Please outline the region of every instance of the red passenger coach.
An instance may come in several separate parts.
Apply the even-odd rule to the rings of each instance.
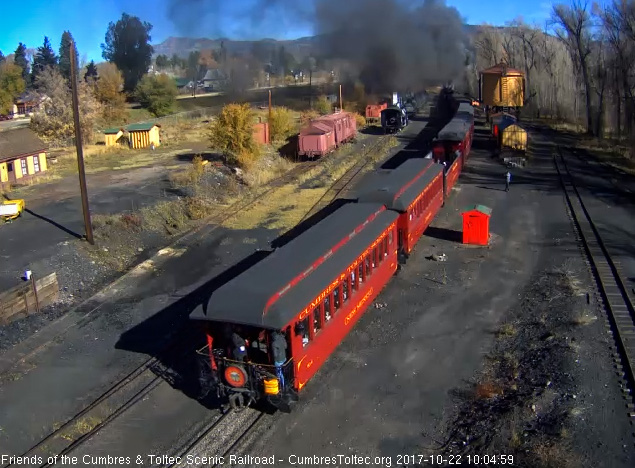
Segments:
[[[352,197],[360,203],[382,203],[389,209],[399,212],[398,227],[398,248],[401,259],[406,259],[443,204],[443,166],[434,163],[429,159],[409,159],[393,170],[381,170],[371,174],[361,182],[358,189],[354,191]]]
[[[208,302],[194,311],[190,318],[204,322],[209,345],[200,351],[211,372],[210,385],[216,388],[221,398],[227,398],[233,407],[247,405],[264,398],[280,410],[289,411],[292,402],[297,400],[297,395],[346,335],[392,276],[397,268],[397,247],[396,242],[398,214],[378,204],[351,204],[342,207],[308,230],[214,292]]]

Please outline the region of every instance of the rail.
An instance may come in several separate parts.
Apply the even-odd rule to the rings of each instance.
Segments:
[[[618,353],[615,357],[618,362],[618,367],[631,390],[635,389],[635,311],[627,289],[622,279],[619,263],[613,259],[586,207],[576,185],[561,148],[557,147],[554,163],[564,190],[570,214],[589,261],[592,273],[603,301],[610,327],[614,338]],[[635,417],[633,395],[625,388],[625,396],[629,401],[629,416],[634,423]]]
[[[195,351],[190,349],[195,333],[186,324],[175,332],[174,337],[170,344],[163,349],[159,357],[150,357],[110,387],[104,393],[25,452],[22,457],[38,455],[45,461],[52,455],[66,455],[88,441],[97,433],[162,384],[166,383],[161,372],[156,372],[164,365],[160,364],[169,357],[173,358]],[[208,220],[207,224],[215,224],[211,231],[219,228],[221,224],[253,204],[277,188],[296,178],[310,167],[317,165],[322,161],[318,160],[299,164],[281,176],[270,181],[262,190],[245,200],[239,200]],[[82,434],[76,434],[75,427],[90,425],[90,421],[101,421]],[[16,465],[10,462],[1,468],[8,468]],[[47,462],[42,467],[53,466]]]
[[[323,195],[311,208],[304,216],[300,222],[304,221],[320,211],[326,207],[331,203],[346,189],[347,189],[364,168],[373,162],[373,159],[369,159],[368,156],[385,142],[389,136],[386,135],[381,137],[360,156],[352,167],[347,170],[342,176],[335,181]]]

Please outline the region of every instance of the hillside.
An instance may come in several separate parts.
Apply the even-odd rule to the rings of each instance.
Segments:
[[[174,54],[184,58],[192,51],[199,51],[205,49],[219,49],[222,41],[230,54],[236,53],[241,54],[251,51],[254,44],[261,41],[240,41],[221,38],[217,39],[201,38],[171,37],[158,44],[154,45],[154,56],[161,54],[167,55],[169,58]],[[315,46],[317,42],[317,37],[305,37],[294,40],[284,40],[280,41],[273,39],[263,39],[262,41],[280,46],[284,46],[286,50],[298,57],[307,55]]]
[[[241,41],[222,38],[215,39],[203,38],[169,37],[161,43],[153,45],[154,49],[153,57],[162,54],[170,57],[174,54],[184,58],[192,51],[199,51],[205,49],[219,49],[222,41],[230,54],[236,53],[241,54],[251,51],[254,44],[261,41]],[[262,39],[262,41],[270,43],[276,46],[284,46],[287,51],[293,54],[297,58],[301,58],[307,55],[317,47],[319,36],[312,36],[291,40]],[[465,24],[465,32],[470,38],[481,28],[477,25],[473,25]]]

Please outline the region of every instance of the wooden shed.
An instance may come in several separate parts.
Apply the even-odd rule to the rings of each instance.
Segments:
[[[140,124],[134,124],[128,125],[125,129],[129,134],[130,147],[134,149],[147,148],[152,144],[156,147],[160,146],[161,141],[160,138],[160,125],[155,123],[142,123]]]
[[[527,147],[527,132],[517,124],[513,124],[508,126],[502,130],[501,139],[501,146],[513,149],[513,150],[526,151]]]
[[[525,76],[522,71],[509,67],[504,62],[484,70],[480,72],[479,101],[488,106],[497,107],[522,107],[524,104],[525,88]]]
[[[114,146],[118,144],[122,144],[122,138],[124,135],[124,128],[117,127],[107,128],[109,129],[104,130],[104,138],[105,146]]]

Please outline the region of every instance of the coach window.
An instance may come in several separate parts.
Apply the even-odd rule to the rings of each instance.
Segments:
[[[378,249],[379,253],[379,262],[381,263],[383,259],[384,255],[384,244],[383,239],[381,239],[379,245]]]
[[[302,337],[302,343],[303,347],[309,346],[308,345],[310,341],[309,324],[309,317],[306,317],[305,319],[300,322],[298,322],[298,327],[301,331]]]
[[[314,336],[316,336],[322,328],[323,324],[322,315],[321,311],[323,304],[319,304],[321,305],[317,307],[314,310],[314,326],[313,330],[314,332]]]
[[[330,295],[325,298],[324,303],[324,311],[325,321],[327,322],[331,319],[332,315],[331,304],[332,304],[331,295]]]
[[[388,240],[388,245],[392,246],[393,244],[393,232],[392,229],[389,233]]]
[[[371,265],[370,257],[368,254],[365,259],[365,277],[366,277],[370,276],[372,272]]]
[[[388,237],[384,237],[383,241],[384,249],[384,257],[387,257],[388,255]]]
[[[373,250],[373,260],[372,267],[375,268],[378,264],[379,262],[378,249],[376,246]]]
[[[360,262],[357,269],[358,273],[359,285],[361,285],[365,280],[364,273],[363,262],[364,261]]]
[[[335,289],[334,287],[333,295],[334,301],[333,300],[334,307],[333,312],[335,313],[341,306],[341,298],[340,294],[342,289],[342,285],[338,285]]]
[[[343,303],[347,302],[350,292],[349,283],[350,285],[350,277],[348,277],[343,281],[342,288],[342,293]]]

